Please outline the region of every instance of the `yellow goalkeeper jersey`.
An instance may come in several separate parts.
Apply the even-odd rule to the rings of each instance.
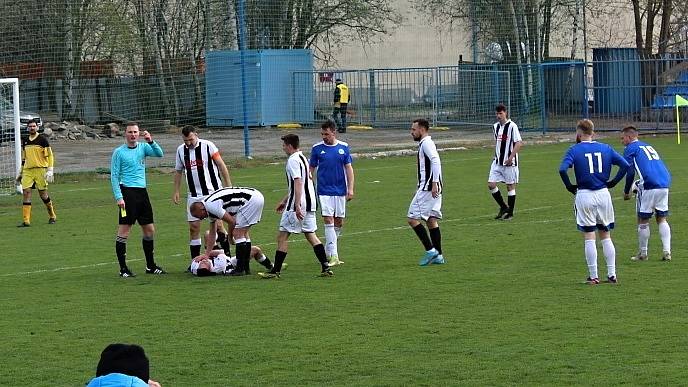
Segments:
[[[22,144],[22,164],[24,168],[39,168],[54,167],[54,159],[52,151],[48,141],[46,137],[38,133],[34,138],[30,136],[23,139]]]

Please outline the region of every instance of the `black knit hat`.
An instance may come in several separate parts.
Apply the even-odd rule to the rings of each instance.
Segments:
[[[149,381],[149,361],[145,354],[144,349],[140,346],[136,345],[122,344],[109,344],[102,352],[100,360],[97,367],[96,374],[97,377],[113,373],[119,373],[137,377],[145,382]]]

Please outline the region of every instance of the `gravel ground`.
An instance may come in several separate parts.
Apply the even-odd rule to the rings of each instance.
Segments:
[[[50,142],[56,157],[56,173],[91,171],[101,168],[109,169],[110,161],[113,149],[124,142],[123,137],[96,140],[68,141],[63,140]],[[376,129],[364,131],[350,130],[346,133],[338,134],[339,139],[349,143],[353,153],[375,153],[393,150],[416,150],[408,129]],[[252,157],[265,158],[283,157],[280,137],[289,132],[297,133],[301,139],[302,149],[307,150],[315,143],[321,140],[319,130],[315,129],[282,130],[273,128],[258,128],[250,130],[250,149]],[[493,140],[490,128],[484,131],[463,131],[454,129],[443,131],[430,131],[439,148],[491,146]],[[199,137],[212,141],[219,147],[226,162],[244,158],[244,148],[243,131],[239,129],[200,131]],[[173,166],[175,150],[182,142],[181,133],[156,133],[152,135],[166,153],[162,159],[149,158],[147,162],[148,167],[165,166]],[[544,136],[540,133],[522,133],[525,143],[567,141],[572,139],[572,134],[555,133]]]

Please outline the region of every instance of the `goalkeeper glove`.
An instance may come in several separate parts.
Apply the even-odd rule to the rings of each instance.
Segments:
[[[47,170],[45,177],[46,181],[50,183],[53,183],[54,180],[54,176],[53,167],[48,167]]]

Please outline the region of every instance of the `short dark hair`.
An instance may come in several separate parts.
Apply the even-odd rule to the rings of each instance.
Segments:
[[[27,122],[27,127],[29,124],[33,124],[32,123],[37,125],[38,124],[36,120],[32,119],[29,119]]]
[[[576,130],[581,130],[584,134],[588,135],[592,135],[594,131],[594,125],[592,121],[588,119],[582,119],[577,122]]]
[[[201,201],[195,201],[197,202],[193,202],[189,207],[189,212],[193,214],[193,212],[194,212],[201,209],[205,209],[205,206],[203,202]]]
[[[298,135],[291,133],[281,136],[281,140],[287,145],[291,145],[294,149],[298,149],[299,147],[300,141]]]
[[[427,130],[429,130],[429,121],[423,118],[413,119],[413,123],[415,123],[419,126],[424,128]]]
[[[195,133],[197,132],[197,128],[195,126],[189,125],[187,125],[182,128],[182,134],[184,137],[188,137],[191,133]]]
[[[499,103],[495,108],[495,112],[506,112],[507,110],[506,106],[502,103]]]
[[[196,271],[196,275],[199,277],[211,276],[215,275],[215,273],[206,268],[198,268]]]
[[[336,131],[336,125],[334,122],[334,121],[327,119],[329,120],[327,120],[321,124],[321,129],[328,129],[332,131]]]
[[[135,121],[129,121],[126,123],[126,127],[135,126],[139,126],[139,123]]]
[[[638,131],[636,127],[630,125],[628,126],[627,126],[622,129],[622,133],[627,134],[637,135],[638,133]]]
[[[107,375],[113,373],[119,373],[131,376],[137,377],[145,382],[149,381],[149,362],[144,350],[141,346],[133,344],[124,344],[116,343],[108,345],[102,352],[100,360],[97,366],[96,377]]]

